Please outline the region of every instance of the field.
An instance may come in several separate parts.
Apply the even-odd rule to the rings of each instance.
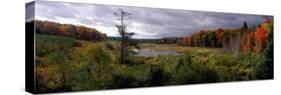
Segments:
[[[204,83],[223,82],[243,80],[251,80],[256,79],[254,75],[254,69],[257,63],[262,60],[261,56],[250,54],[247,55],[236,52],[227,51],[220,48],[192,47],[180,46],[176,44],[163,44],[141,43],[139,45],[141,49],[148,49],[152,51],[167,51],[165,50],[176,51],[182,55],[164,55],[144,57],[142,56],[130,56],[126,57],[126,64],[120,64],[120,46],[118,41],[105,41],[95,42],[73,39],[75,38],[67,37],[37,34],[36,37],[36,84],[38,92],[49,92],[72,91],[90,90],[113,89],[117,88],[140,87],[154,86],[171,85],[185,84]]]

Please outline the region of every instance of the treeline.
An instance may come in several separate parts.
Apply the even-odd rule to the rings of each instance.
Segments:
[[[107,39],[107,35],[93,28],[89,28],[84,26],[78,25],[67,24],[63,24],[47,21],[35,21],[36,25],[36,33],[40,34],[55,35],[64,36],[73,37],[77,39],[91,41],[100,41],[105,40]]]
[[[170,37],[168,38],[167,36],[166,38],[152,39],[133,39],[137,42],[140,43],[148,43],[163,44],[180,44],[178,45],[182,44],[182,38],[180,37]]]
[[[172,37],[168,38],[163,38],[158,41],[159,44],[174,44],[175,43],[180,45],[182,42],[181,38],[182,39],[183,38],[177,37]]]
[[[273,32],[273,21],[268,19],[263,23],[256,28],[256,27],[247,28],[249,27],[245,21],[243,25],[240,29],[227,29],[219,28],[216,30],[202,30],[198,32],[193,33],[191,36],[187,36],[183,37],[182,41],[185,46],[204,47],[218,48],[222,48],[227,50],[236,51],[241,51],[245,53],[251,52],[260,53],[265,49],[267,41],[269,38],[268,36],[270,32]]]

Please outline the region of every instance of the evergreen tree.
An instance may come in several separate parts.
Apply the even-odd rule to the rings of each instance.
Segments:
[[[246,21],[244,21],[242,28],[242,30],[248,30],[248,26]]]

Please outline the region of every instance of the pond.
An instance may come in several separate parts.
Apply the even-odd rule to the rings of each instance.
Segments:
[[[177,56],[182,55],[182,54],[176,51],[171,50],[159,51],[155,51],[147,49],[140,49],[136,52],[138,53],[134,56],[138,56],[151,57],[162,55],[176,55]]]

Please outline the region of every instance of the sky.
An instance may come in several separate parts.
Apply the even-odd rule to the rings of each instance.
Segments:
[[[132,15],[127,16],[124,21],[127,26],[126,31],[136,33],[132,38],[143,39],[155,39],[167,37],[180,37],[190,35],[195,32],[202,30],[205,30],[221,28],[238,28],[242,27],[244,20],[250,26],[261,24],[265,19],[273,19],[272,16],[261,15],[239,14],[228,13],[214,12],[194,11],[186,10],[164,9],[154,8],[134,7],[122,6],[115,6],[92,4],[70,3],[65,2],[43,1],[36,1],[35,6],[32,4],[27,4],[26,9],[26,21],[31,20],[35,18],[35,20],[51,21],[61,23],[67,24],[82,25],[89,27],[94,28],[104,33],[108,36],[120,36],[115,25],[121,23],[114,14],[114,12],[119,12],[119,8],[131,14]],[[35,17],[31,15],[35,13]]]

